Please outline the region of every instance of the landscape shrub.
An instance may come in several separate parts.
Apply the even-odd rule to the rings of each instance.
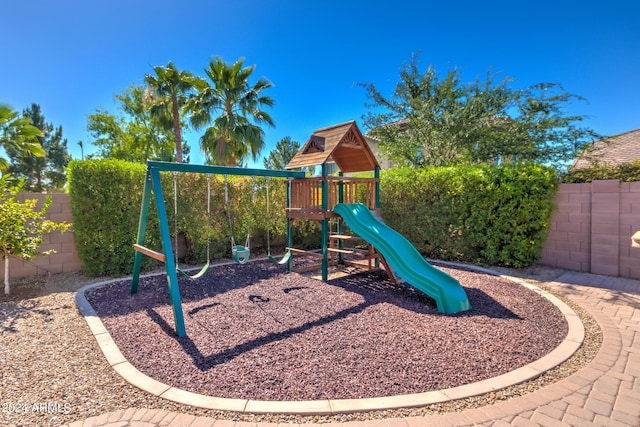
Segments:
[[[622,164],[617,166],[603,165],[596,165],[586,168],[570,168],[568,172],[562,175],[561,179],[563,183],[588,183],[597,180],[617,179],[623,182],[635,182],[640,181],[640,159],[632,162]]]
[[[417,169],[394,169],[381,172],[381,213],[387,224],[407,237],[421,253],[431,258],[516,267],[531,265],[537,259],[547,234],[558,180],[555,170],[539,165],[479,165]],[[114,160],[71,161],[68,169],[69,187],[78,253],[88,275],[119,275],[132,273],[134,254],[132,246],[136,240],[146,169],[145,165]],[[184,235],[187,245],[180,262],[199,265],[206,261],[207,236],[209,241],[212,260],[229,256],[231,243],[225,194],[224,176],[211,175],[211,226],[207,226],[207,177],[203,174],[181,173],[177,175],[178,217],[174,216],[173,176],[169,171],[161,174],[170,233]],[[266,211],[266,180],[259,177],[254,180],[246,176],[228,176],[229,209],[233,223],[235,243],[244,245],[250,220],[252,249],[266,246],[267,229],[274,254],[280,253],[285,244],[286,218],[284,212],[286,197],[286,180],[271,178],[269,182],[269,215]],[[294,246],[306,249],[320,248],[320,229],[316,222],[298,220],[293,223]],[[144,246],[161,251],[157,214],[152,200]],[[148,269],[158,265],[153,259],[143,256],[143,268]],[[252,184],[256,187],[251,215]]]
[[[67,169],[72,213],[74,221],[74,232],[78,254],[84,265],[85,273],[92,276],[125,274],[132,272],[134,253],[132,245],[136,241],[145,172],[145,165],[115,160],[93,160],[77,161],[70,162]],[[147,228],[147,246],[154,248],[159,246],[157,224],[151,221]],[[152,259],[144,259],[144,267],[148,268],[155,264]]]
[[[381,178],[381,201],[382,215],[387,224],[407,237],[422,254],[432,258],[520,268],[530,265],[537,259],[547,234],[551,215],[555,206],[553,201],[557,188],[557,175],[553,169],[538,165],[527,164],[519,166],[509,165],[484,165],[445,167],[422,169],[396,169],[384,171]]]
[[[211,260],[229,257],[231,244],[228,211],[231,215],[235,244],[244,245],[249,225],[251,226],[251,246],[255,248],[267,246],[267,228],[274,250],[282,251],[286,242],[286,217],[284,211],[286,200],[286,180],[269,178],[269,216],[266,212],[266,179],[261,177],[228,176],[229,211],[225,202],[225,185],[223,175],[211,175],[210,227],[207,226],[207,174],[181,173],[176,175],[177,219],[175,213],[173,173],[162,171],[161,176],[166,212],[174,250],[176,246],[175,235],[184,235],[187,250],[178,261],[190,264],[203,264],[207,259],[207,236],[209,240]],[[133,244],[136,240],[146,171],[146,165],[115,160],[76,160],[69,163],[68,172],[72,210],[78,253],[87,275],[121,275],[132,273],[134,255]],[[304,247],[320,247],[320,233],[315,223],[309,224],[297,220],[293,225],[294,241]],[[161,251],[161,242],[153,192],[144,246]],[[148,269],[158,266],[150,257],[143,257],[143,268]],[[255,186],[253,205],[252,209],[252,186]]]

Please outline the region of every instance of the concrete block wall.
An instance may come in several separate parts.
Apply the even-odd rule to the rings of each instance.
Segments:
[[[81,270],[82,264],[77,253],[74,235],[72,229],[64,233],[57,231],[43,235],[43,243],[39,250],[45,251],[53,249],[57,252],[48,255],[38,255],[28,262],[15,257],[11,257],[9,271],[11,279],[37,275],[77,271]],[[69,194],[49,194],[52,202],[46,213],[46,218],[56,222],[73,222]],[[47,195],[43,194],[19,194],[17,199],[22,202],[27,199],[38,199],[37,209],[41,209]],[[0,277],[4,277],[4,261],[0,265]]]
[[[631,236],[640,229],[640,182],[622,183],[617,180],[603,180],[585,184],[561,184],[555,201],[557,208],[551,220],[549,237],[541,253],[540,264],[558,267],[576,271],[640,279],[640,248],[631,247]],[[55,249],[56,253],[46,256],[37,256],[28,263],[16,258],[12,258],[10,264],[10,275],[12,279],[35,275],[79,271],[83,265],[77,254],[73,231],[64,233],[56,232],[45,235],[41,250]],[[47,218],[57,222],[62,221],[73,222],[69,196],[65,194],[51,194],[52,203],[47,212]],[[46,194],[21,194],[18,200],[39,199],[38,207],[42,207]],[[4,264],[0,262],[0,274],[4,275]]]
[[[586,184],[561,184],[556,199],[557,210],[553,215],[548,239],[541,253],[540,264],[564,268],[572,270],[597,274],[635,278],[640,278],[640,249],[631,247],[631,237],[635,231],[640,230],[640,182],[622,183],[617,180],[601,180]]]

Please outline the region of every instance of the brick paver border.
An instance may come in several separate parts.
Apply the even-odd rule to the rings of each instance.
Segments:
[[[186,391],[167,385],[147,376],[135,368],[122,354],[110,335],[85,297],[85,292],[91,289],[113,283],[115,279],[85,286],[76,293],[76,303],[110,366],[131,384],[154,395],[179,403],[209,409],[260,414],[267,413],[309,415],[320,415],[403,408],[417,407],[480,395],[509,387],[537,377],[562,363],[574,354],[583,342],[584,336],[584,328],[577,314],[566,304],[551,294],[526,282],[496,273],[487,269],[451,264],[458,266],[496,275],[509,279],[538,293],[555,304],[566,318],[568,325],[568,334],[560,345],[547,355],[529,364],[500,376],[474,383],[447,389],[414,394],[362,399],[338,399],[286,402],[223,398],[206,396]]]

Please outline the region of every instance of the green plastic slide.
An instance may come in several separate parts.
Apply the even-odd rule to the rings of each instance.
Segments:
[[[364,204],[339,204],[334,207],[333,212],[341,216],[350,229],[375,247],[385,259],[397,276],[401,277],[410,285],[434,299],[440,312],[448,314],[469,310],[471,308],[466,293],[457,280],[449,275],[428,263],[411,243],[402,235],[377,219]]]

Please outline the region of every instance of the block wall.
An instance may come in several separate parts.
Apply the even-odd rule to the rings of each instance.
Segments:
[[[43,235],[43,243],[39,250],[44,251],[53,249],[57,252],[47,255],[40,255],[27,262],[15,257],[11,257],[9,271],[11,279],[35,275],[50,274],[77,271],[81,269],[82,265],[77,253],[74,235],[72,229],[64,233],[57,231]],[[46,214],[47,219],[57,222],[73,223],[69,194],[49,194],[52,202]],[[37,208],[41,210],[46,194],[19,194],[17,199],[22,202],[27,199],[34,199],[38,200]],[[4,277],[4,261],[0,265],[0,277]]]
[[[585,184],[561,184],[555,201],[557,208],[551,220],[549,236],[541,254],[539,264],[559,267],[576,271],[640,279],[640,248],[631,248],[631,236],[640,229],[640,182],[622,183],[617,180],[603,180]],[[82,265],[76,250],[74,236],[72,230],[65,233],[55,232],[45,235],[41,250],[55,249],[56,253],[46,256],[38,256],[27,263],[15,257],[10,260],[10,275],[12,279],[34,275],[79,271]],[[51,194],[52,203],[47,212],[47,218],[57,222],[62,221],[73,222],[69,196],[65,194]],[[20,194],[19,200],[38,199],[40,208],[46,196],[42,194]],[[4,275],[4,264],[0,262],[0,274]]]
[[[551,227],[548,239],[541,253],[540,264],[597,274],[635,278],[640,278],[640,249],[631,247],[631,237],[635,231],[640,230],[640,182],[622,183],[617,180],[601,180],[586,184],[561,184],[555,201],[558,208],[552,218]]]

